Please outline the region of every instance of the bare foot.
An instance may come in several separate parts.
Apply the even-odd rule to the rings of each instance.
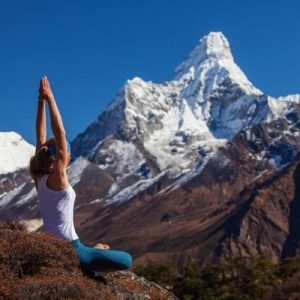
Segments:
[[[103,249],[106,250],[111,248],[106,244],[97,243],[94,247],[99,249]]]

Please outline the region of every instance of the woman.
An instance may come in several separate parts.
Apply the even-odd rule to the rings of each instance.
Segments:
[[[83,271],[101,271],[103,272],[121,270],[130,268],[132,261],[131,256],[127,253],[122,251],[110,250],[108,245],[102,244],[98,244],[94,247],[86,247],[80,241],[75,231],[73,219],[73,211],[76,194],[73,189],[69,184],[66,170],[70,160],[70,146],[66,140],[66,135],[61,116],[58,109],[47,78],[43,77],[40,82],[39,94],[36,125],[36,151],[30,162],[30,172],[37,189],[40,211],[44,224],[44,229],[62,239],[69,240],[72,244],[80,261]],[[46,141],[46,104],[48,104],[51,120],[51,126],[54,136]]]

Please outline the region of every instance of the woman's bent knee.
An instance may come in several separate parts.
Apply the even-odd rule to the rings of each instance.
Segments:
[[[121,261],[122,270],[130,269],[132,265],[132,256],[128,253],[124,252],[123,254],[122,263]]]

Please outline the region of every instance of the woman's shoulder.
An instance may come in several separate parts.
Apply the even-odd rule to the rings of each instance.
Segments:
[[[42,183],[47,190],[52,192],[55,193],[65,193],[69,191],[70,190],[70,186],[67,175],[64,181],[63,181],[57,178],[58,177],[54,175],[56,174],[50,173],[52,174],[48,174],[47,177],[42,178]]]

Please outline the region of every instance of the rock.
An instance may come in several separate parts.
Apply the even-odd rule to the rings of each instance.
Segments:
[[[170,292],[160,286],[154,282],[149,281],[143,277],[138,276],[134,273],[130,271],[119,271],[117,272],[112,272],[102,276],[107,280],[107,286],[113,293],[117,295],[118,299],[123,300],[144,300],[153,299],[157,300],[160,299],[172,300],[179,299]]]

